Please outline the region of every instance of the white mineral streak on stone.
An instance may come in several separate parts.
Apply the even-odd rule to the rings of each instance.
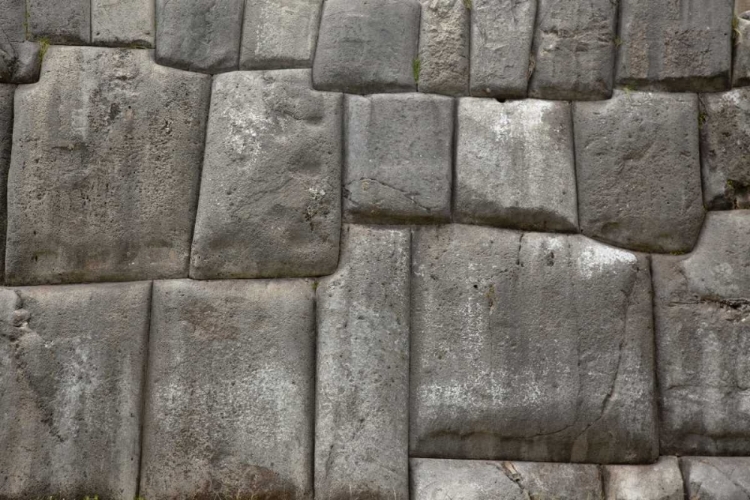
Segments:
[[[633,265],[637,264],[637,258],[633,253],[615,248],[592,242],[585,247],[577,259],[578,268],[582,275],[588,279],[592,279],[604,273],[610,272],[614,269],[618,269],[618,264]]]

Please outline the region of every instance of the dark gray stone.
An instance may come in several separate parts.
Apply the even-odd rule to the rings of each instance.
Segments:
[[[26,20],[30,39],[37,41],[44,41],[50,44],[85,45],[91,43],[91,0],[26,0]]]
[[[750,20],[739,17],[735,17],[732,78],[732,87],[738,87],[750,85]]]
[[[419,47],[419,72],[418,87],[420,92],[454,95],[468,95],[470,50],[470,0],[420,0],[422,5]]]
[[[680,463],[686,489],[686,498],[693,500],[750,500],[750,458],[740,457],[682,457]]]
[[[42,58],[41,47],[39,43],[33,42],[4,43],[0,40],[0,83],[26,84],[37,82],[40,74]]]
[[[5,256],[5,239],[7,224],[7,176],[10,163],[13,125],[14,97],[15,86],[11,85],[0,84],[0,256]],[[0,259],[0,280],[3,280],[5,263],[4,259]]]
[[[154,46],[155,32],[155,0],[92,0],[92,42],[97,45],[150,47]]]
[[[650,465],[627,465],[607,466],[603,467],[604,483],[604,489],[606,493],[606,500],[685,500],[682,476],[677,457],[660,457],[657,463]]]

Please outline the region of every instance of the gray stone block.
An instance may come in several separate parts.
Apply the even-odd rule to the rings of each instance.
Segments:
[[[33,40],[39,41],[43,40],[50,44],[85,45],[91,43],[91,0],[26,0],[26,19],[28,30],[28,36]]]
[[[613,83],[617,12],[617,2],[612,0],[539,0],[533,48],[532,74],[529,84],[529,96],[548,99],[569,100],[589,100],[606,99],[611,96]]]
[[[750,86],[750,13],[746,13],[744,18],[735,18],[736,25],[734,29],[733,59],[732,80],[732,87]]]
[[[315,319],[313,285],[307,281],[238,281],[201,282],[179,280],[155,282],[151,323],[148,386],[144,419],[143,454],[140,493],[144,498],[235,498],[312,499],[313,413],[314,409]]]
[[[416,90],[414,67],[417,56],[420,18],[420,5],[418,0],[325,0],[313,69],[313,80],[315,89],[364,94],[380,92],[403,92]]]
[[[606,500],[685,500],[682,476],[677,457],[661,457],[654,465],[629,465],[607,466],[603,467],[604,483],[604,489],[606,493]]]
[[[619,38],[619,52],[617,60],[616,80],[619,85],[625,85],[640,89],[705,92],[721,91],[729,87],[732,62],[732,20],[733,0],[677,0],[654,3],[650,0],[628,0],[620,3]]]
[[[0,256],[5,255],[5,239],[7,224],[7,175],[10,163],[13,125],[14,97],[15,86],[11,85],[0,84]],[[5,264],[4,259],[0,259],[0,281],[3,277]]]
[[[528,79],[531,73],[530,58],[537,4],[537,0],[471,0],[471,42],[470,93],[474,96],[488,96],[504,98],[517,98],[526,96]]]
[[[419,69],[418,87],[420,92],[454,95],[467,95],[469,82],[470,40],[470,2],[466,0],[420,0],[422,5],[419,47]]]
[[[92,42],[96,45],[153,47],[155,38],[155,9],[154,0],[92,0]]]
[[[0,440],[3,450],[0,454],[0,497],[7,500],[45,498],[82,498],[87,494],[115,500],[131,500],[135,497],[139,463],[142,391],[149,323],[150,282],[138,283],[33,287],[0,291]]]
[[[243,0],[156,0],[156,61],[161,64],[195,72],[216,73],[238,70],[242,27]]]
[[[345,226],[342,239],[342,260],[337,272],[321,281],[317,291],[317,320],[318,326],[315,461],[315,490],[317,498],[374,498],[408,500],[409,307],[410,229],[384,229],[361,226]]]
[[[342,95],[310,90],[310,70],[285,70],[261,72],[239,72],[215,77],[214,82],[199,206],[194,235],[190,276],[196,279],[318,276],[333,273],[338,263],[341,210],[341,162]]]
[[[426,457],[610,463],[636,463],[654,460],[658,454],[654,391],[651,287],[648,259],[579,236],[524,233],[483,227],[455,225],[421,228],[413,235],[411,371],[411,456]]]
[[[19,87],[16,92],[16,110],[13,150],[8,185],[8,247],[6,255],[6,282],[12,285],[93,281],[124,281],[187,276],[191,236],[196,207],[211,78],[155,65],[148,50],[135,50],[53,46],[46,53],[43,77],[38,84]]]
[[[682,457],[680,463],[686,489],[686,498],[698,500],[750,500],[750,458],[740,457]]]
[[[16,42],[23,42],[26,38],[26,0],[0,0],[0,10],[3,14],[0,18],[0,39],[5,42],[11,43]]]
[[[40,44],[35,42],[4,43],[0,40],[0,83],[25,84],[38,82],[41,68],[42,57]]]
[[[453,151],[452,153],[454,102],[449,97],[413,93],[407,94],[384,94],[368,96],[346,96],[346,135],[343,202],[345,218],[350,221],[383,223],[402,222],[448,221],[450,216]]]
[[[455,192],[455,217],[459,221],[541,231],[578,231],[578,224],[572,123],[570,105],[565,102],[554,102],[528,99],[503,103],[487,99],[466,98],[459,100]]]
[[[584,234],[620,247],[647,252],[688,252],[693,248],[701,229],[704,213],[701,187],[698,126],[699,113],[696,95],[617,91],[609,101],[573,103],[580,229]]]

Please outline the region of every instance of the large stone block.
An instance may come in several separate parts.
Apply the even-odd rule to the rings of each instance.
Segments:
[[[693,500],[747,500],[750,496],[750,458],[738,457],[685,457],[680,459],[680,463],[686,489],[686,498]]]
[[[342,95],[310,90],[310,70],[284,70],[263,72],[238,72],[215,77],[214,82],[201,190],[192,251],[191,276],[197,279],[318,276],[333,273],[338,263],[340,223]]]
[[[418,0],[326,0],[324,4],[313,70],[313,79],[315,89],[364,94],[380,92],[403,92],[416,90],[414,65],[418,54],[418,44],[420,17],[420,5]]]
[[[411,455],[419,457],[532,460],[607,463],[635,463],[653,460],[658,454],[654,392],[651,287],[648,259],[579,236],[525,233],[482,227],[458,225],[418,229],[413,236],[411,382]]]
[[[348,220],[360,222],[446,221],[450,218],[451,202],[453,124],[454,106],[451,97],[415,94],[384,94],[369,96],[346,96],[346,142],[343,202],[345,216]]]
[[[154,0],[92,0],[92,42],[97,45],[153,47],[155,38],[155,5]]]
[[[467,95],[469,82],[470,40],[470,2],[466,0],[420,0],[422,5],[419,47],[419,70],[418,87],[421,92],[451,95]]]
[[[335,274],[321,281],[317,291],[317,321],[318,325],[315,466],[315,491],[318,498],[375,498],[405,500],[409,499],[408,470],[409,329],[410,229],[383,229],[360,226],[346,226],[343,232],[341,265]]]
[[[11,500],[43,498],[82,498],[87,495],[116,500],[131,500],[135,497],[139,463],[142,391],[149,323],[150,282],[140,283],[32,287],[0,291],[0,444],[0,498]]]
[[[693,248],[701,229],[704,213],[701,187],[698,125],[699,117],[698,104],[696,95],[616,91],[613,98],[606,101],[573,103],[580,229],[584,234],[621,247],[648,252],[688,252]]]
[[[201,282],[178,280],[155,282],[151,323],[148,386],[144,420],[143,453],[140,494],[147,499],[184,498],[235,498],[312,499],[312,481],[315,330],[314,294],[312,283],[305,281],[251,281]]]
[[[39,41],[43,40],[48,43],[55,44],[85,45],[91,43],[91,0],[26,0],[26,20],[29,38]]]
[[[750,86],[750,12],[746,12],[742,15],[735,18],[733,52],[732,87]]]
[[[487,99],[466,98],[459,100],[455,192],[455,217],[460,221],[542,231],[578,231],[578,224],[572,123],[570,105],[565,102],[554,102],[529,99],[502,103]]]
[[[17,88],[13,151],[9,176],[8,219],[8,247],[6,257],[6,282],[13,285],[91,281],[120,281],[187,276],[191,236],[196,207],[211,78],[154,65],[149,51],[82,47],[51,47],[45,56],[44,75],[38,84]]]
[[[0,256],[5,256],[5,239],[7,224],[7,175],[10,163],[12,138],[14,101],[14,96],[15,86],[0,84]],[[5,264],[4,259],[0,259],[0,281],[3,277]]]
[[[607,466],[603,467],[604,481],[604,489],[606,493],[606,500],[685,500],[683,482],[678,459],[674,457],[661,457],[658,462],[652,465],[627,465]]]

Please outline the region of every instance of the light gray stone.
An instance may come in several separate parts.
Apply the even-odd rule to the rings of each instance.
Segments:
[[[471,44],[470,91],[472,96],[488,96],[504,98],[524,97],[527,92],[527,85],[531,70],[530,57],[537,4],[537,0],[471,0]]]
[[[674,457],[661,457],[656,463],[651,465],[627,465],[607,466],[603,467],[604,481],[604,488],[606,492],[606,500],[685,500],[683,482],[678,459]]]
[[[45,498],[82,498],[87,494],[115,500],[131,500],[135,497],[139,463],[142,391],[149,323],[150,282],[137,283],[34,287],[0,290],[0,441],[3,450],[0,454],[0,497],[7,500]]]
[[[313,79],[315,89],[364,94],[379,92],[403,92],[416,90],[414,67],[417,56],[420,18],[420,5],[418,0],[325,0],[313,69]]]
[[[611,100],[594,102],[578,102],[573,104],[580,229],[584,234],[620,247],[647,252],[687,252],[692,249],[699,235],[704,215],[701,185],[697,96],[690,94],[676,94],[616,91]]]
[[[680,461],[686,489],[686,498],[693,500],[750,500],[750,458],[742,457],[682,457]]]
[[[459,100],[455,192],[455,216],[459,221],[541,231],[578,231],[578,224],[572,123],[570,105],[565,102],[556,102],[528,99],[503,103],[488,99],[464,98]]]
[[[342,95],[310,90],[310,70],[284,70],[261,72],[239,72],[215,77],[214,82],[199,206],[194,235],[190,276],[197,279],[320,276],[334,272],[338,263],[341,210],[341,151]]]
[[[734,24],[733,62],[732,75],[732,87],[750,86],[750,13],[746,13],[744,17],[735,17]]]
[[[658,453],[654,394],[651,289],[648,259],[579,236],[526,233],[483,227],[454,225],[421,228],[413,235],[411,371],[411,456],[426,457],[610,463],[636,463],[654,460]]]
[[[321,281],[317,289],[317,320],[318,326],[315,461],[315,491],[318,499],[361,498],[408,500],[409,307],[410,229],[384,229],[361,226],[345,226],[342,239],[342,260],[337,272]]]
[[[454,103],[450,97],[411,93],[407,94],[384,94],[368,96],[346,96],[346,139],[343,200],[345,217],[350,221],[383,223],[408,221],[412,222],[447,221],[450,217],[453,152],[452,153]]]
[[[151,323],[148,386],[144,420],[143,459],[140,493],[144,498],[235,498],[312,499],[313,415],[314,410],[315,318],[313,285],[307,281],[233,281],[201,282],[179,280],[155,282]]]
[[[14,42],[23,42],[26,38],[26,0],[0,0],[0,12],[2,12],[2,16],[0,16],[0,40],[11,43]]]
[[[91,0],[26,0],[26,20],[30,39],[38,41],[44,41],[51,44],[84,45],[91,43]]]
[[[48,50],[40,83],[17,88],[13,149],[8,184],[8,247],[6,255],[6,282],[12,285],[93,281],[120,281],[187,276],[191,236],[196,207],[211,78],[155,65],[148,50],[136,50],[53,46]]]
[[[470,0],[420,0],[422,5],[419,47],[419,70],[418,87],[420,92],[454,95],[468,95],[470,50]]]
[[[16,86],[10,85],[0,84],[0,256],[5,255],[5,239],[7,224],[7,175],[10,163],[11,155],[14,102],[14,93]],[[0,259],[0,280],[2,280],[4,275],[4,259]]]
[[[539,0],[533,48],[532,74],[529,84],[529,96],[548,99],[569,100],[589,100],[606,99],[611,96],[613,82],[617,11],[618,2],[611,0]]]
[[[153,47],[155,38],[155,9],[154,0],[92,0],[92,43],[99,45]]]

